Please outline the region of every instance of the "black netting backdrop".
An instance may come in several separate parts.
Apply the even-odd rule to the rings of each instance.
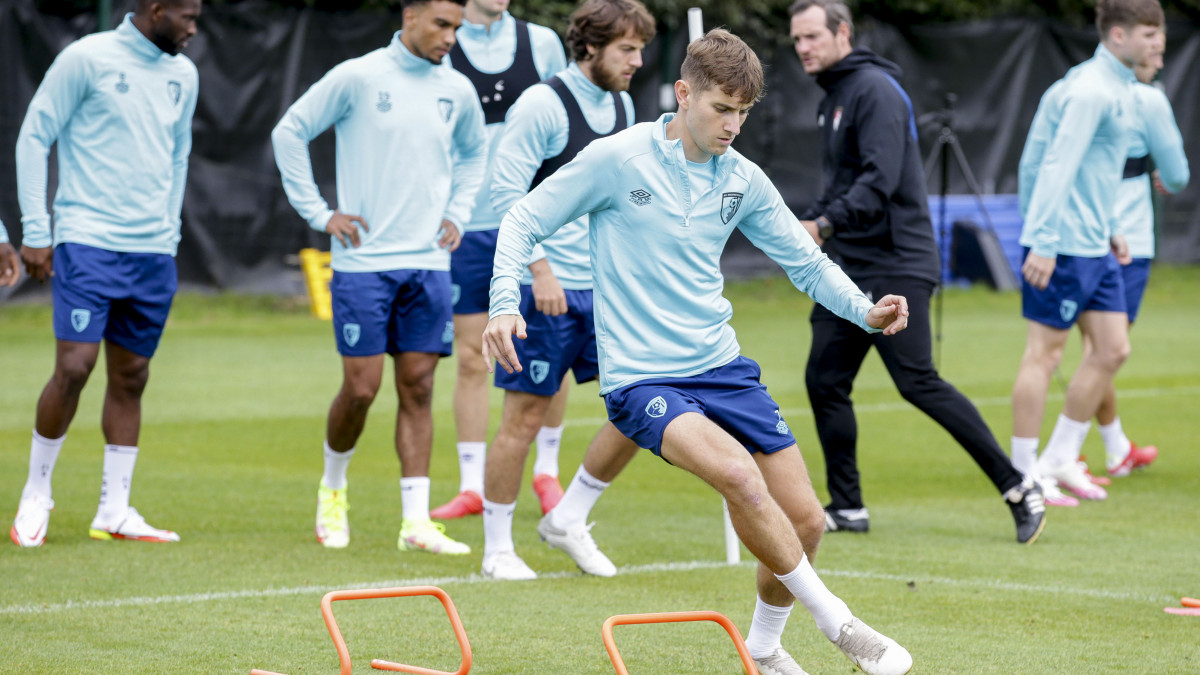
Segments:
[[[307,87],[337,63],[386,44],[399,25],[399,15],[275,9],[253,2],[205,7],[199,34],[186,50],[200,70],[201,92],[196,117],[179,258],[180,278],[187,284],[235,290],[285,292],[299,289],[287,261],[305,246],[329,247],[327,237],[309,229],[286,202],[270,145],[269,133],[284,111]],[[958,96],[952,120],[969,164],[985,193],[1015,193],[1017,162],[1041,93],[1072,65],[1090,57],[1096,43],[1094,30],[1029,19],[1005,19],[982,22],[898,27],[863,21],[857,42],[900,64],[918,116],[942,110],[948,91]],[[821,185],[815,109],[823,93],[801,69],[781,25],[779,36],[760,36],[754,43],[774,46],[761,52],[768,69],[768,95],[751,113],[737,148],[768,171],[790,205],[799,212],[816,197]],[[27,106],[46,69],[62,47],[94,28],[95,18],[86,14],[70,19],[39,14],[35,0],[0,0],[0,214],[15,244],[21,241],[13,146]],[[1200,27],[1187,23],[1170,26],[1163,83],[1172,102],[1193,169],[1200,161]],[[1172,262],[1200,262],[1200,181],[1194,180],[1185,193],[1163,200],[1159,238],[1159,259]],[[686,45],[684,34],[663,32],[645,51],[645,63],[632,88],[640,122],[659,115],[661,84],[673,82]],[[334,201],[333,142],[331,131],[312,143],[314,170],[324,195]],[[744,239],[735,236],[726,254],[726,270],[735,276],[771,269]],[[932,148],[941,123],[929,122],[919,128],[925,150]],[[958,169],[951,167],[948,192],[964,194],[969,188]]]

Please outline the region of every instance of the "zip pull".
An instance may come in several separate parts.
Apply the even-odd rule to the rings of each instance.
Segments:
[[[684,222],[683,226],[686,228],[690,228],[690,213],[686,214],[685,215]]]

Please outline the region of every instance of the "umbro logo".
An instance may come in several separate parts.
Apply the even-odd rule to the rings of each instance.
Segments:
[[[644,206],[649,204],[652,199],[652,194],[643,189],[636,189],[638,190],[631,191],[629,199],[634,204],[638,206]]]

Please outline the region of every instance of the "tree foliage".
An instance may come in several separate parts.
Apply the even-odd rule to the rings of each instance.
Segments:
[[[991,18],[1005,16],[1046,17],[1083,25],[1090,24],[1094,16],[1095,0],[848,0],[856,15],[892,24],[903,25]],[[695,6],[704,10],[706,26],[724,26],[755,43],[785,32],[789,0],[642,0],[664,28],[674,30],[685,27],[687,8]],[[205,0],[206,4],[231,4],[244,1],[259,2],[266,6],[291,7],[309,7],[330,11],[399,11],[401,0]],[[513,0],[512,13],[522,18],[561,29],[577,3],[570,0]],[[94,11],[98,0],[42,0],[37,3],[42,12],[67,15]],[[1200,21],[1200,0],[1162,0],[1169,16],[1181,16]],[[760,36],[758,41],[749,36]]]

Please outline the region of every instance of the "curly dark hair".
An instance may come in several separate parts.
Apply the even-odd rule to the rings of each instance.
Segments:
[[[591,58],[586,47],[590,45],[600,49],[632,32],[647,43],[656,35],[656,22],[642,3],[637,0],[587,0],[571,14],[567,36],[567,44],[575,61],[582,62]]]

